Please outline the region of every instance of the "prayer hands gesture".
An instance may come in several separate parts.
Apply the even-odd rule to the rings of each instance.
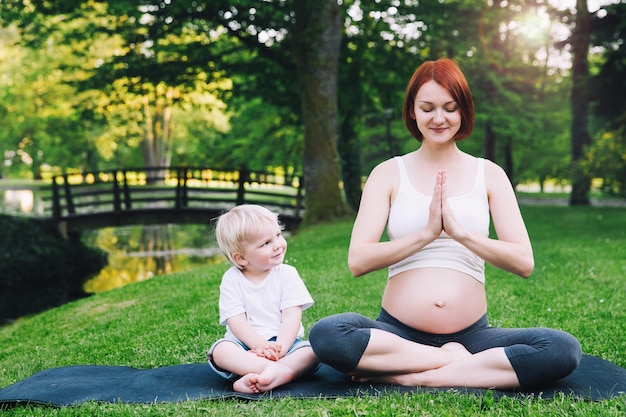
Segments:
[[[427,228],[432,234],[434,240],[444,231],[453,238],[461,232],[461,228],[455,218],[453,211],[448,203],[446,183],[446,171],[441,169],[438,173],[429,210],[429,220]]]

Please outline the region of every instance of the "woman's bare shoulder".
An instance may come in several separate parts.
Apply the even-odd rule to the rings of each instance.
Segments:
[[[503,168],[499,165],[487,159],[485,159],[484,167],[485,177],[488,181],[490,183],[494,185],[499,184],[499,185],[506,184],[510,184],[508,176]]]
[[[372,173],[377,172],[386,172],[390,170],[397,170],[398,161],[397,163],[395,156],[394,158],[390,158],[379,163],[373,168]]]
[[[371,171],[368,176],[368,182],[379,181],[387,181],[393,178],[397,177],[398,169],[397,161],[393,157],[377,164]]]

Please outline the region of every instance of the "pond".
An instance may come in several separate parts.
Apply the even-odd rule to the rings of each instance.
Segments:
[[[90,294],[109,290],[135,282],[145,280],[161,274],[190,270],[213,263],[225,262],[215,245],[210,225],[186,225],[168,224],[166,225],[141,225],[112,228],[106,228],[83,232],[80,237],[86,245],[106,252],[108,257],[108,265],[96,276],[89,279],[84,286],[84,290]],[[28,189],[14,189],[10,190],[0,190],[0,213],[35,216],[43,212],[42,204],[35,191]]]
[[[212,263],[223,262],[224,258],[216,247],[212,245],[212,238],[209,225],[183,225],[170,224],[166,225],[143,225],[100,229],[81,233],[82,240],[88,246],[104,250],[108,255],[108,265],[96,276],[87,281],[83,287],[87,293],[97,293],[126,285],[130,283],[145,280],[161,274],[189,270]]]

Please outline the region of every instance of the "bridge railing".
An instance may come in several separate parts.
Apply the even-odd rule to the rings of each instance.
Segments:
[[[111,214],[156,211],[180,212],[193,210],[202,211],[217,211],[245,203],[264,205],[292,219],[300,219],[304,210],[303,201],[304,187],[300,176],[276,171],[222,170],[200,167],[149,167],[137,169],[133,168],[62,175],[53,178],[51,210],[53,221],[70,220],[74,218]]]

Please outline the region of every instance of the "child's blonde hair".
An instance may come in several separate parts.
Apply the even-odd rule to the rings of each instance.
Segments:
[[[219,248],[227,258],[231,264],[240,269],[244,268],[235,262],[232,255],[237,252],[241,253],[243,251],[242,242],[252,233],[258,230],[266,222],[279,225],[282,230],[282,225],[279,223],[277,214],[262,206],[250,204],[243,204],[232,208],[220,216],[217,220],[215,230],[215,235]]]

